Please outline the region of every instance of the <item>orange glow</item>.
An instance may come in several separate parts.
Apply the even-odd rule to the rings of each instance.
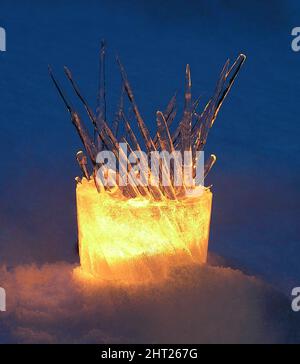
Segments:
[[[78,183],[76,191],[79,246],[82,276],[105,280],[118,280],[128,283],[136,283],[160,279],[164,277],[170,267],[192,262],[205,263],[207,258],[207,254],[212,198],[212,193],[208,188],[201,189],[201,194],[177,200],[165,199],[161,201],[156,201],[144,198],[125,199],[119,191],[98,193],[92,180],[88,181],[83,177],[82,183]]]

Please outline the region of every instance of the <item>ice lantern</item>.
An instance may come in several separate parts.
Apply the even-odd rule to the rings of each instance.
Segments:
[[[191,167],[194,168],[197,162],[197,152],[204,150],[210,128],[212,127],[223,102],[231,88],[241,67],[245,60],[245,56],[240,54],[232,65],[227,60],[221,72],[213,95],[209,100],[203,110],[199,112],[199,99],[192,99],[190,67],[186,67],[185,80],[184,109],[176,127],[174,120],[177,112],[176,94],[172,97],[164,111],[156,114],[157,129],[155,135],[151,134],[141,115],[124,68],[119,59],[117,59],[122,81],[120,102],[113,120],[109,123],[106,110],[105,75],[105,46],[104,41],[101,46],[100,57],[99,88],[96,113],[92,111],[79,89],[69,69],[65,67],[65,73],[72,87],[86,111],[93,128],[89,131],[81,118],[68,101],[68,99],[49,68],[50,76],[70,114],[72,122],[76,129],[85,148],[86,155],[81,151],[77,153],[77,159],[82,173],[82,177],[77,177],[76,195],[80,262],[80,275],[98,280],[119,280],[131,283],[143,282],[162,278],[170,267],[191,262],[206,263],[207,255],[212,199],[211,189],[200,185],[201,193],[187,194],[185,187],[178,189],[170,177],[170,187],[164,187],[160,184],[157,188],[134,186],[130,183],[123,189],[119,186],[115,191],[99,185],[96,177],[100,167],[96,157],[100,150],[110,151],[118,158],[120,150],[120,142],[126,143],[130,152],[145,150],[149,159],[152,152],[166,151],[170,153],[177,151],[183,152],[188,151],[192,154]],[[216,161],[216,156],[210,155],[204,166],[204,179]],[[125,95],[132,115],[128,117]],[[164,167],[160,172],[164,175]],[[147,173],[151,176],[151,169]]]
[[[101,279],[115,279],[127,282],[142,282],[163,278],[171,266],[194,262],[205,263],[207,255],[212,198],[211,190],[205,189],[201,194],[176,200],[157,201],[141,198],[123,200],[112,196],[108,193],[98,193],[94,186],[94,182],[84,179],[76,187],[80,260],[82,272]]]

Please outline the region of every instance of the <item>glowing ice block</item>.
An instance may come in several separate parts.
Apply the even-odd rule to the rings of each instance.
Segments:
[[[191,262],[206,263],[207,255],[212,199],[212,192],[208,189],[203,189],[201,195],[188,197],[178,200],[153,201],[145,198],[123,199],[120,194],[104,192],[98,193],[92,180],[88,181],[84,178],[81,183],[77,184],[76,193],[80,260],[82,273],[104,280],[120,280],[133,283],[162,278],[172,266],[187,264]]]

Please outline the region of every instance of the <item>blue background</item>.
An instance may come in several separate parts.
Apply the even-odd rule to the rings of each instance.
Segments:
[[[299,26],[300,4],[296,1],[239,1],[235,0],[201,1],[82,1],[0,1],[0,25],[7,31],[7,52],[0,53],[0,149],[1,157],[0,180],[0,263],[6,263],[10,266],[31,262],[76,261],[75,176],[79,174],[74,156],[81,144],[65,110],[49,79],[46,66],[51,62],[59,79],[63,78],[62,65],[68,65],[92,106],[96,105],[99,40],[104,37],[109,45],[107,62],[108,110],[112,116],[118,100],[120,79],[114,58],[117,51],[124,63],[142,113],[148,124],[154,126],[156,110],[164,108],[176,89],[182,97],[185,63],[191,64],[194,97],[202,95],[202,107],[212,93],[221,68],[228,57],[233,60],[240,52],[247,54],[247,60],[211,131],[206,151],[217,155],[218,161],[209,177],[208,184],[213,184],[214,202],[209,252],[224,257],[222,263],[262,277],[288,294],[291,287],[300,284],[299,206],[299,136],[300,54],[291,50],[291,28]]]

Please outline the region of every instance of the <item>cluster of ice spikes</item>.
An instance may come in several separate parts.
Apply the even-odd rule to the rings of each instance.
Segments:
[[[65,74],[77,96],[83,105],[92,124],[93,132],[92,136],[82,119],[68,101],[62,89],[55,78],[49,66],[49,72],[52,80],[70,114],[73,123],[85,148],[87,156],[80,150],[77,154],[77,159],[84,177],[89,179],[94,177],[96,188],[100,191],[96,176],[99,165],[96,160],[98,153],[102,150],[109,150],[118,158],[120,154],[120,143],[126,143],[130,152],[145,150],[149,158],[151,152],[164,150],[170,153],[174,151],[191,151],[193,167],[195,168],[197,151],[203,151],[206,143],[209,131],[215,120],[224,100],[229,92],[240,69],[246,58],[243,54],[239,55],[231,66],[228,59],[221,72],[213,95],[207,103],[202,112],[198,112],[199,98],[194,100],[191,93],[191,77],[189,64],[186,66],[183,116],[179,117],[177,125],[174,125],[177,112],[176,93],[170,100],[164,111],[157,111],[156,116],[157,131],[153,137],[144,121],[137,104],[125,70],[117,56],[117,63],[120,70],[122,80],[120,101],[113,122],[108,121],[106,111],[105,71],[105,43],[102,41],[99,59],[99,89],[95,114],[83,96],[69,69],[64,67]],[[166,198],[175,199],[182,195],[182,189],[175,186],[171,179],[169,187],[161,185],[157,187],[151,186],[136,186],[129,184],[121,189],[125,197],[131,198],[146,196],[158,200]],[[215,155],[211,155],[204,164],[204,178],[208,174],[216,160]],[[124,103],[126,94],[128,99],[131,114],[135,120],[135,126],[125,110]],[[123,128],[124,135],[120,137]],[[91,167],[93,172],[88,172]]]

